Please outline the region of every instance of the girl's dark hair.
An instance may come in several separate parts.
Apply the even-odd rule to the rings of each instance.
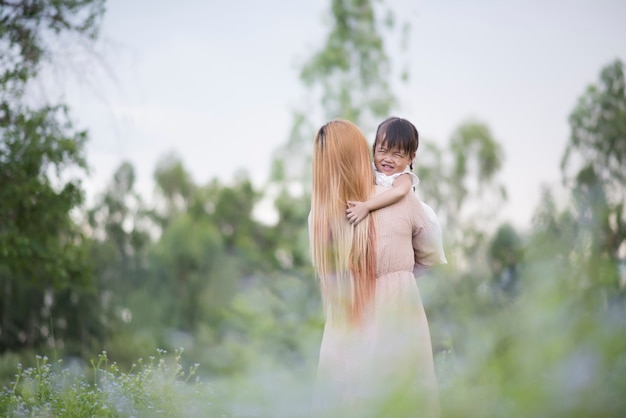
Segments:
[[[409,121],[405,119],[397,117],[390,117],[379,124],[376,134],[375,140],[372,147],[372,151],[374,154],[378,144],[383,144],[390,148],[398,147],[401,151],[411,155],[417,151],[419,144],[419,135],[415,126]],[[411,163],[410,167],[413,168]]]

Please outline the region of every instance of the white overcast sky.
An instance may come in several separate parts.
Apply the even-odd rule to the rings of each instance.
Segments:
[[[90,197],[103,189],[122,160],[131,160],[137,171],[139,189],[149,197],[153,190],[152,174],[159,158],[171,150],[178,154],[198,184],[217,178],[227,183],[239,169],[246,169],[260,186],[268,176],[271,153],[286,141],[291,120],[290,111],[304,96],[304,88],[298,80],[298,65],[322,45],[326,31],[323,21],[331,0],[201,1],[109,0],[98,47],[104,63],[100,70],[75,74],[83,81],[66,85],[66,98],[79,125],[91,131],[86,155],[93,172],[85,184]],[[486,123],[505,150],[506,162],[501,176],[509,192],[509,201],[501,215],[521,227],[527,225],[538,201],[541,184],[557,185],[560,180],[559,164],[569,133],[567,118],[587,86],[597,81],[601,68],[617,58],[626,60],[626,0],[422,0],[390,0],[386,2],[413,25],[410,44],[411,82],[396,93],[402,105],[395,114],[411,119],[418,127],[422,141],[433,141],[444,146],[459,123],[473,117]],[[391,60],[399,64],[406,58],[392,55]]]

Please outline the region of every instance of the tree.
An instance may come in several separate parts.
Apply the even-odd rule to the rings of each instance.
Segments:
[[[50,41],[63,35],[77,35],[79,40],[93,40],[97,37],[101,19],[104,13],[105,0],[41,0],[37,1],[19,0],[0,0],[0,37],[2,48],[0,55],[0,102],[14,101],[22,96],[26,83],[38,75],[42,62],[51,58]]]
[[[130,300],[134,291],[140,288],[145,289],[148,272],[147,254],[151,244],[150,228],[153,224],[150,214],[141,198],[134,188],[135,182],[135,170],[129,162],[122,162],[104,192],[97,197],[94,206],[85,212],[87,225],[83,225],[89,239],[85,244],[89,254],[89,260],[93,269],[94,283],[100,297],[100,311],[103,333],[107,338],[119,331],[119,325],[123,322],[129,322],[134,313],[130,306]]]
[[[520,274],[520,264],[522,263],[523,247],[522,241],[513,227],[506,222],[499,227],[491,241],[488,253],[490,266],[493,273],[494,290],[499,291],[508,296],[512,296],[516,294],[518,290],[518,282]]]
[[[498,208],[506,200],[506,189],[498,179],[498,174],[503,164],[504,154],[502,146],[497,142],[486,123],[475,120],[468,120],[459,125],[450,139],[449,148],[451,152],[446,153],[432,142],[419,150],[417,156],[421,180],[418,190],[421,197],[434,208],[444,227],[446,239],[452,250],[448,261],[457,260],[459,269],[464,269],[466,256],[475,260],[484,247],[489,229],[492,225]],[[476,263],[472,263],[472,269],[476,270]]]
[[[575,259],[582,261],[576,275],[582,287],[603,288],[612,293],[620,289],[620,270],[626,262],[623,248],[626,243],[626,148],[626,84],[624,76],[624,64],[617,59],[601,70],[598,83],[590,85],[581,97],[569,118],[571,135],[563,156],[561,166],[564,183],[571,189],[573,198],[572,217],[576,220]]]
[[[117,265],[124,271],[129,271],[138,267],[132,263],[140,264],[142,255],[150,241],[148,217],[148,211],[145,206],[140,195],[134,190],[135,174],[133,166],[128,162],[122,162],[114,174],[112,180],[105,191],[98,198],[94,206],[87,211],[87,219],[92,237],[101,242],[107,242],[112,245],[117,259],[108,264]]]
[[[193,200],[197,193],[196,187],[192,180],[191,176],[185,168],[183,163],[177,155],[173,154],[168,154],[160,159],[154,173],[154,178],[156,185],[156,195],[158,206],[154,214],[158,223],[162,228],[166,227],[168,222],[173,219],[178,215],[185,212],[194,204]]]
[[[220,309],[228,304],[237,288],[250,277],[260,272],[271,271],[274,267],[272,251],[273,247],[268,237],[268,228],[253,220],[252,212],[259,196],[245,172],[240,174],[234,184],[227,186],[214,180],[205,185],[195,184],[181,161],[175,156],[165,156],[155,170],[157,206],[156,213],[157,224],[161,229],[159,238],[151,250],[151,263],[155,270],[156,281],[175,295],[173,326],[189,331],[195,329],[201,319],[215,324]]]
[[[221,263],[226,263],[222,258],[222,240],[218,229],[208,219],[198,220],[187,214],[183,214],[172,221],[164,231],[159,241],[152,250],[152,264],[155,269],[155,274],[160,283],[169,291],[171,308],[166,310],[170,312],[169,325],[190,332],[194,330],[199,321],[201,299],[208,285],[217,280],[226,279],[236,285],[237,278],[223,278],[215,276]],[[220,298],[215,298],[216,303]]]
[[[104,0],[26,1],[0,0],[0,202],[0,301],[0,351],[47,344],[51,347],[63,344],[72,351],[86,350],[93,338],[99,338],[99,331],[84,313],[97,304],[90,269],[81,245],[82,235],[71,217],[71,211],[82,203],[82,192],[79,177],[86,169],[84,150],[87,132],[75,130],[66,105],[44,104],[36,110],[25,104],[24,93],[29,81],[37,76],[44,61],[51,58],[48,41],[68,34],[89,40],[96,36],[103,11]]]
[[[80,246],[81,236],[70,215],[70,211],[82,202],[82,193],[79,179],[68,175],[66,168],[85,168],[83,149],[86,133],[73,131],[71,124],[67,119],[66,109],[62,107],[47,107],[38,111],[25,111],[15,114],[5,105],[0,109],[3,113],[0,122],[0,211],[0,267],[2,310],[0,341],[3,348],[33,347],[50,337],[50,308],[56,292],[87,292],[90,285],[90,275]],[[58,326],[57,337],[63,338],[63,326]]]
[[[396,100],[391,91],[389,75],[391,71],[391,65],[385,50],[383,38],[379,29],[380,21],[377,17],[374,2],[367,0],[333,0],[331,4],[330,29],[323,48],[314,54],[302,69],[301,78],[306,86],[313,89],[318,86],[321,90],[321,103],[325,120],[340,117],[350,120],[360,126],[371,123],[379,118],[386,117]],[[387,29],[393,29],[393,15],[389,15],[384,23]]]
[[[416,158],[420,176],[418,194],[427,203],[433,207],[442,225],[448,266],[433,272],[445,275],[445,280],[437,280],[437,291],[428,308],[429,322],[433,323],[433,344],[440,349],[453,350],[456,355],[463,355],[471,336],[466,325],[476,318],[490,316],[498,305],[491,295],[499,296],[499,288],[515,277],[521,244],[517,240],[515,231],[503,225],[494,237],[490,238],[499,207],[507,196],[498,176],[504,161],[504,152],[486,124],[477,120],[468,120],[459,125],[449,140],[447,147],[441,148],[433,141],[426,142],[425,146],[420,145]],[[428,281],[420,285],[427,291]]]
[[[609,193],[612,203],[624,201],[624,191],[626,187],[626,171],[623,167],[626,163],[626,88],[624,74],[624,65],[619,59],[602,68],[598,83],[590,85],[579,99],[569,118],[571,134],[563,156],[561,165],[564,181],[570,184],[578,173],[590,166]],[[574,171],[573,177],[570,169]]]

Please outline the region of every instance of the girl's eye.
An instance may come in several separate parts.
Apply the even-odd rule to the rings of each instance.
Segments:
[[[403,158],[404,155],[399,153],[395,153],[394,156],[398,158]]]

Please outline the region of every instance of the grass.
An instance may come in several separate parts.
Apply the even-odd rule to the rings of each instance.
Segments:
[[[46,357],[36,356],[36,365],[29,368],[19,366],[12,382],[0,392],[0,416],[13,417],[193,417],[246,418],[252,417],[287,418],[310,417],[312,408],[312,373],[282,368],[269,368],[209,382],[196,376],[197,364],[185,370],[181,364],[182,349],[170,355],[162,349],[156,355],[137,362],[129,371],[124,372],[102,352],[84,372],[60,361],[51,364]],[[476,354],[466,353],[467,358],[448,350],[435,357],[440,376],[440,400],[443,418],[492,417],[619,417],[626,409],[626,402],[621,394],[625,386],[626,358],[621,350],[623,346],[622,339],[614,345],[620,352],[611,354],[609,364],[602,364],[603,350],[583,340],[578,344],[560,344],[558,336],[546,336],[545,340],[519,344],[513,343],[504,350],[496,339],[482,342],[482,359]],[[386,399],[378,399],[376,404],[359,404],[357,418],[399,417],[412,416],[392,394]],[[555,357],[549,355],[555,343],[565,351]],[[345,417],[346,411],[334,414],[331,409],[325,417]],[[537,351],[519,352],[532,346],[536,346]]]
[[[202,416],[220,417],[226,416],[214,402],[215,396],[208,385],[195,376],[198,364],[184,371],[180,361],[182,350],[176,351],[171,359],[164,350],[159,350],[156,356],[151,356],[147,360],[139,359],[130,371],[124,372],[113,362],[108,359],[106,352],[101,353],[97,359],[91,361],[91,367],[86,373],[64,366],[63,360],[51,364],[46,357],[36,356],[36,366],[24,369],[19,364],[14,380],[0,392],[0,416],[17,417],[161,417]]]
[[[432,320],[431,327],[434,333],[451,332],[450,342],[436,356],[442,418],[555,418],[626,417],[626,308],[620,299],[606,306],[586,305],[584,299],[569,296],[558,282],[538,281],[538,285],[530,289],[502,309],[486,314],[476,313]],[[314,355],[300,365],[273,352],[270,346],[260,351],[256,345],[248,349],[257,369],[210,380],[199,375],[199,364],[183,367],[182,349],[169,353],[162,350],[124,371],[103,352],[85,368],[39,356],[32,367],[18,366],[14,379],[0,391],[0,417],[142,417],[295,418],[311,416],[314,370]],[[412,416],[402,405],[402,393],[398,392],[373,404],[360,404],[358,418],[399,417]],[[342,413],[329,412],[325,417],[344,417]]]

